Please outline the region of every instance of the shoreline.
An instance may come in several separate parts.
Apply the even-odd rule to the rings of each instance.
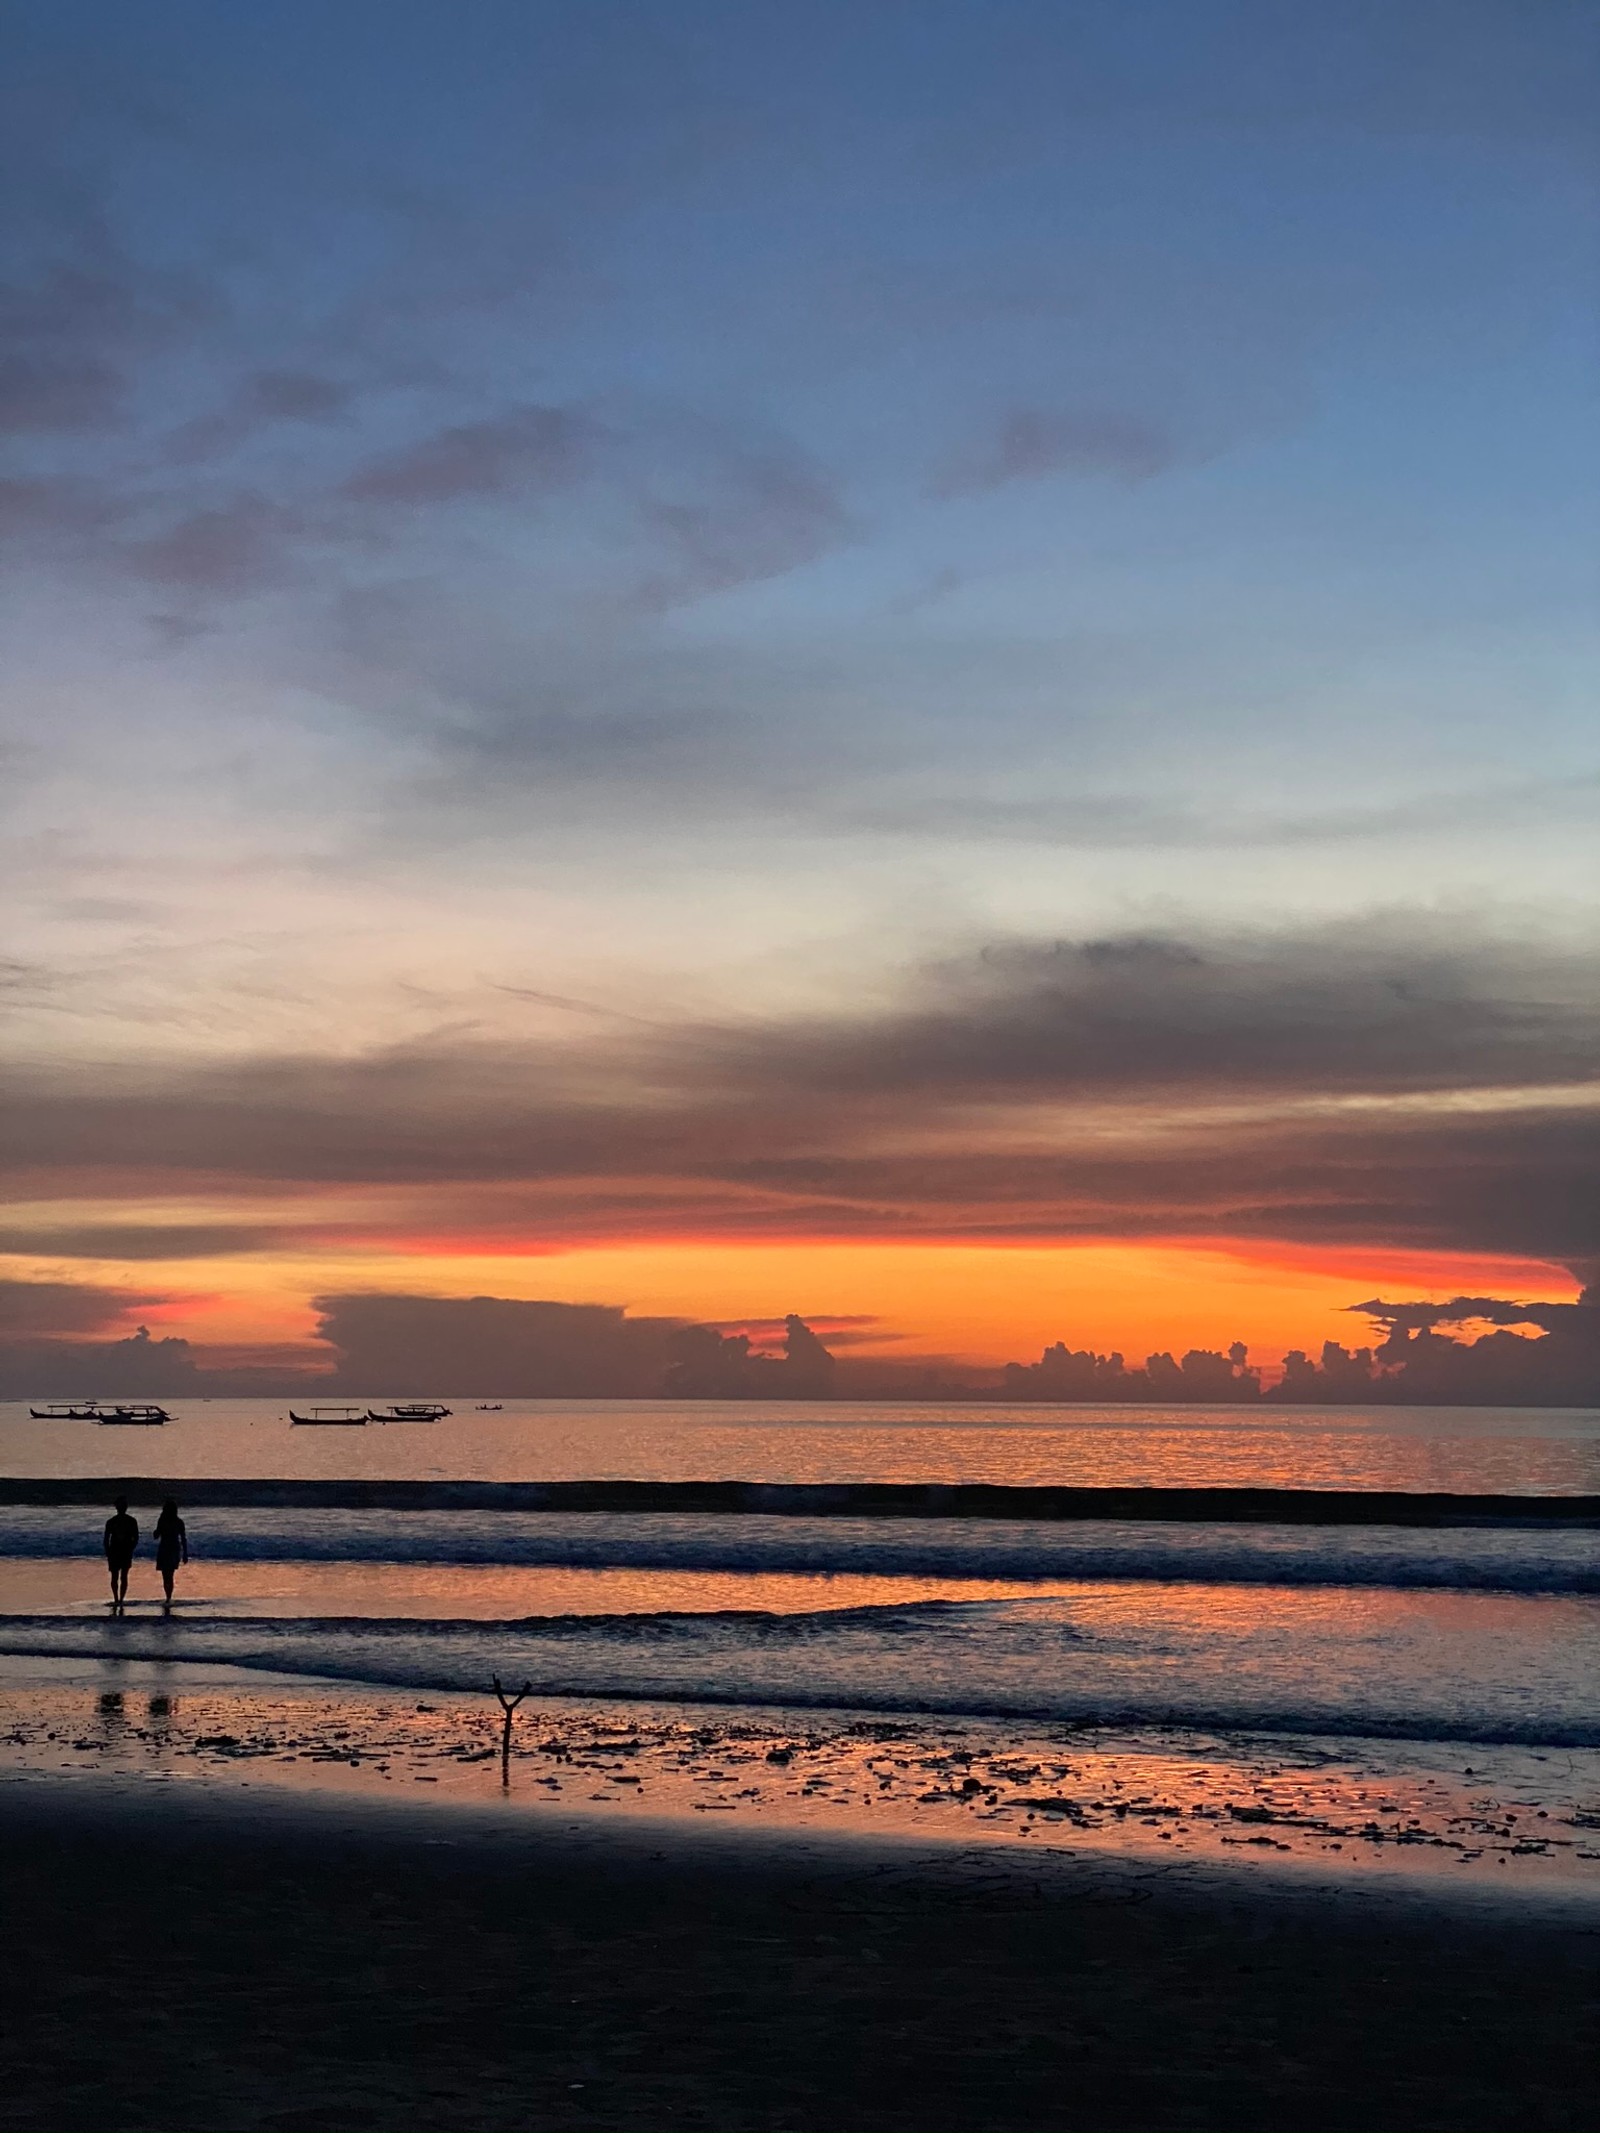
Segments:
[[[21,2133],[336,2133],[421,2128],[477,2133],[586,2126],[649,2133],[677,2124],[723,2133],[932,2133],[1413,2133],[1577,2133],[1592,2122],[1591,2002],[1600,1980],[1600,1935],[1559,1907],[1504,1905],[1463,1890],[1334,1889],[1277,1875],[838,1834],[564,1813],[536,1822],[481,1807],[28,1776],[0,1783],[0,1846],[9,1906],[0,1954],[8,2012],[0,2123]]]
[[[99,1783],[113,1776],[133,1794],[165,1789],[192,1800],[247,1789],[258,1799],[332,1793],[351,1801],[430,1797],[443,1810],[532,1827],[575,1812],[620,1825],[713,1818],[751,1834],[968,1847],[991,1857],[1122,1859],[1182,1872],[1264,1867],[1329,1887],[1383,1882],[1425,1893],[1448,1886],[1501,1899],[1588,1907],[1600,1929],[1600,1754],[1348,1738],[1028,1724],[852,1710],[535,1694],[514,1722],[511,1755],[502,1765],[501,1713],[490,1692],[425,1690],[164,1658],[71,1660],[43,1655],[0,1659],[0,1787],[15,1782]]]

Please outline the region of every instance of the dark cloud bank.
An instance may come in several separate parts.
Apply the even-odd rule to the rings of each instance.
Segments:
[[[799,1315],[790,1314],[777,1347],[681,1320],[630,1317],[618,1307],[480,1297],[467,1299],[367,1294],[321,1299],[319,1331],[330,1358],[321,1368],[214,1368],[181,1337],[154,1338],[145,1327],[116,1342],[59,1337],[77,1326],[103,1323],[102,1292],[20,1282],[0,1288],[5,1325],[37,1325],[47,1333],[0,1336],[0,1397],[418,1395],[588,1399],[672,1397],[703,1400],[917,1399],[1124,1403],[1444,1404],[1590,1405],[1600,1401],[1600,1289],[1569,1305],[1475,1297],[1439,1304],[1369,1301],[1351,1307],[1371,1319],[1383,1338],[1362,1348],[1325,1343],[1318,1362],[1292,1350],[1281,1383],[1264,1390],[1243,1342],[1214,1350],[1152,1353],[1141,1365],[1056,1343],[1034,1364],[1009,1363],[997,1374],[929,1361],[836,1357]],[[1438,1330],[1485,1323],[1492,1328],[1466,1340]]]
[[[1523,1303],[1495,1298],[1457,1298],[1445,1304],[1368,1301],[1351,1307],[1371,1319],[1382,1337],[1376,1344],[1350,1348],[1329,1340],[1316,1361],[1301,1350],[1288,1351],[1281,1380],[1265,1397],[1293,1404],[1435,1404],[1590,1405],[1600,1398],[1600,1289],[1589,1289],[1576,1304]],[[1249,1401],[1262,1397],[1260,1373],[1250,1367],[1243,1342],[1222,1351],[1192,1350],[1179,1358],[1160,1352],[1131,1370],[1120,1355],[1071,1350],[1063,1342],[1047,1349],[1037,1365],[1007,1364],[999,1387],[1005,1397],[1041,1401]],[[1436,1330],[1488,1321],[1495,1329],[1464,1340]]]
[[[816,1398],[832,1391],[836,1360],[801,1318],[791,1314],[775,1342],[670,1318],[631,1317],[620,1307],[482,1297],[457,1299],[412,1295],[356,1294],[317,1299],[324,1361],[309,1351],[298,1367],[209,1367],[206,1354],[178,1336],[155,1337],[142,1325],[128,1338],[98,1341],[74,1336],[106,1325],[128,1299],[88,1285],[0,1282],[0,1397],[293,1395],[316,1389],[379,1397],[421,1384],[458,1394],[569,1398]]]
[[[356,1058],[290,1056],[199,1065],[19,1068],[0,1082],[0,1170],[31,1198],[92,1201],[98,1228],[123,1201],[182,1195],[332,1205],[346,1187],[393,1196],[395,1229],[449,1239],[496,1236],[532,1247],[687,1234],[1018,1240],[1159,1236],[1478,1252],[1581,1268],[1600,1261],[1600,980],[1593,952],[1529,939],[1468,939],[1416,921],[1391,919],[1290,933],[1009,943],[916,973],[898,999],[831,1016],[660,1029],[614,1021],[596,1035],[531,1045],[441,1037]]]

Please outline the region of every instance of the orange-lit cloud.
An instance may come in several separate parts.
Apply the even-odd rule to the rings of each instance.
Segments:
[[[1592,965],[1574,949],[1476,947],[1398,924],[1263,936],[1012,945],[912,976],[898,1006],[744,1026],[616,1027],[578,1039],[509,1045],[462,1039],[376,1054],[17,1076],[6,1114],[19,1210],[3,1238],[21,1275],[160,1291],[149,1311],[219,1343],[305,1338],[313,1295],[379,1291],[623,1304],[648,1315],[718,1321],[802,1313],[873,1320],[883,1349],[997,1362],[1064,1339],[1130,1354],[1243,1339],[1268,1353],[1353,1336],[1345,1305],[1386,1286],[1441,1299],[1461,1292],[1567,1296],[1600,1248],[1600,1093],[1577,1076],[1600,1044]]]

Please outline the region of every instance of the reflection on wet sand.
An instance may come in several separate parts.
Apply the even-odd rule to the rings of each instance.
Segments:
[[[504,1772],[515,1809],[658,1815],[734,1814],[766,1824],[802,1825],[1198,1859],[1257,1855],[1344,1873],[1390,1864],[1519,1879],[1600,1888],[1600,1755],[1473,1750],[1451,1767],[1374,1742],[1370,1758],[1350,1743],[1120,1739],[1106,1733],[1044,1732],[769,1711],[737,1717],[685,1707],[527,1706],[506,1756],[502,1714],[493,1697],[404,1700],[346,1693],[152,1693],[138,1713],[126,1693],[60,1688],[0,1691],[0,1768],[39,1771],[85,1770],[219,1782],[385,1790],[426,1784],[443,1797],[478,1803],[501,1794]]]

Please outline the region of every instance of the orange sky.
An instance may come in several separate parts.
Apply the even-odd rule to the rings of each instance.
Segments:
[[[807,1240],[790,1243],[662,1242],[603,1246],[529,1256],[352,1251],[204,1262],[140,1269],[95,1267],[95,1277],[170,1295],[167,1305],[140,1305],[132,1315],[206,1343],[301,1341],[312,1332],[311,1294],[372,1290],[625,1304],[634,1313],[722,1321],[778,1317],[792,1309],[817,1318],[868,1316],[878,1323],[852,1344],[857,1353],[941,1355],[984,1363],[1034,1359],[1054,1339],[1140,1359],[1154,1347],[1218,1346],[1243,1338],[1258,1360],[1274,1360],[1290,1345],[1316,1349],[1325,1338],[1357,1346],[1369,1335],[1347,1306],[1375,1293],[1444,1300],[1461,1292],[1570,1299],[1578,1285],[1561,1270],[1533,1261],[1440,1254],[1273,1247],[1227,1249],[1186,1241],[1052,1245],[830,1243]]]

